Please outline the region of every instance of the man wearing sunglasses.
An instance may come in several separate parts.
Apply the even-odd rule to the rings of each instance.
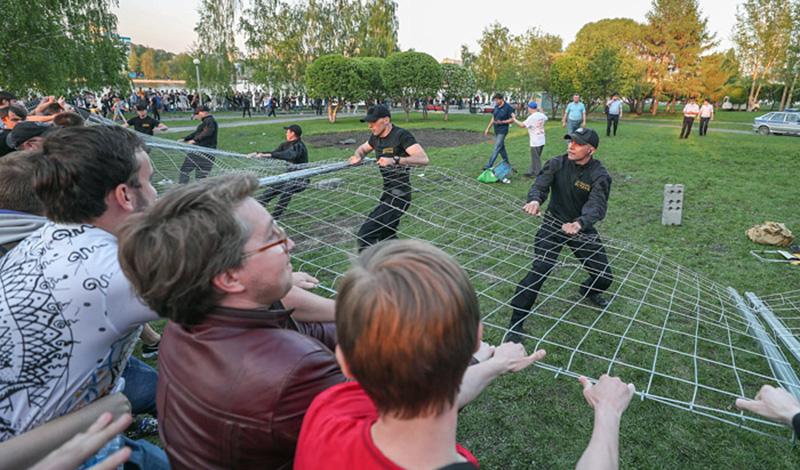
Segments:
[[[334,302],[296,287],[289,255],[294,245],[263,206],[251,196],[258,183],[253,176],[231,175],[203,180],[169,192],[148,211],[134,218],[120,230],[120,263],[141,298],[161,316],[169,319],[160,347],[160,376],[157,395],[159,418],[165,422],[159,432],[173,469],[204,468],[290,468],[303,415],[317,393],[345,380],[331,351],[335,348]]]

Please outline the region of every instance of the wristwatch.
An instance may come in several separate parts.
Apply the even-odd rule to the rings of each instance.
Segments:
[[[395,165],[399,165],[400,163],[401,157],[396,155],[396,156],[393,157]]]

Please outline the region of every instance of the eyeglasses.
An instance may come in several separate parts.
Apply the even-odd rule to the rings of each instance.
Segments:
[[[278,224],[273,221],[273,233],[278,239],[271,242],[265,244],[251,251],[245,252],[244,256],[247,257],[264,252],[276,246],[283,244],[283,250],[288,253],[288,236],[284,230]]]

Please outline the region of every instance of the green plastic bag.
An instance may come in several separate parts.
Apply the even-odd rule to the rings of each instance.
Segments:
[[[479,182],[486,183],[496,183],[498,180],[495,175],[492,169],[486,169],[477,178]]]

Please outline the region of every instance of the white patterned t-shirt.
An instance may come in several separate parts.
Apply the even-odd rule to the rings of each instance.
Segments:
[[[117,261],[117,237],[102,229],[89,225],[69,225],[49,222],[0,259],[0,442],[28,430],[37,425],[77,409],[107,394],[116,384],[122,373],[144,323],[158,317],[135,296]]]
[[[529,134],[530,146],[534,147],[545,146],[545,123],[548,119],[545,114],[537,111],[529,115],[523,123],[528,130]]]

